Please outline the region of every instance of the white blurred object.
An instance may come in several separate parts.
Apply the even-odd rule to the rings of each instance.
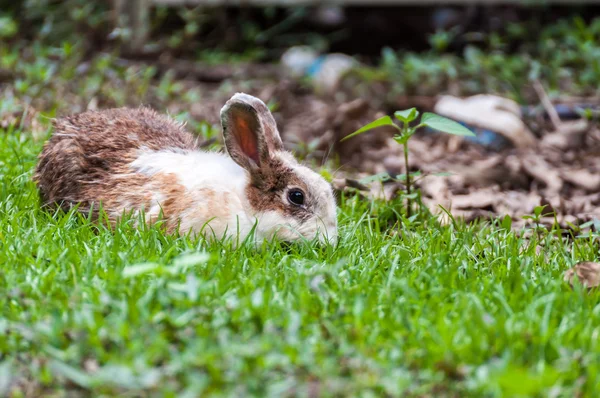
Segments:
[[[290,72],[293,77],[307,76],[312,79],[315,89],[329,93],[333,92],[337,87],[339,82],[345,73],[358,65],[357,61],[353,58],[347,55],[339,53],[328,54],[319,56],[317,52],[311,48],[306,46],[291,47],[282,55],[281,62]]]
[[[317,8],[314,16],[316,21],[317,22],[322,25],[331,27],[335,26],[339,26],[343,24],[346,20],[343,7],[336,5],[324,5]]]
[[[281,62],[290,72],[295,77],[299,77],[305,75],[312,64],[316,61],[319,56],[315,50],[307,46],[295,46],[285,51],[281,58]]]
[[[309,75],[313,77],[317,89],[322,89],[329,93],[333,92],[338,86],[338,84],[345,73],[355,67],[357,63],[355,59],[344,54],[335,53],[324,56],[319,66],[316,67],[311,70],[309,68]]]

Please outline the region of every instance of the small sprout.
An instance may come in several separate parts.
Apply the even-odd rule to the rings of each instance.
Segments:
[[[415,120],[419,115],[419,113],[416,108],[411,108],[406,110],[400,111],[396,111],[394,114],[397,120],[398,120],[405,123],[409,123]]]
[[[394,117],[402,123],[402,127],[395,124],[389,115],[382,117],[364,126],[341,140],[344,141],[352,137],[381,126],[390,126],[397,130],[399,134],[395,134],[393,138],[396,142],[403,146],[404,158],[407,173],[404,177],[406,187],[407,209],[407,213],[410,218],[411,212],[411,181],[413,176],[409,173],[408,150],[408,141],[420,128],[427,127],[446,133],[461,136],[476,136],[473,132],[459,123],[436,114],[427,112],[422,115],[420,124],[414,126],[410,126],[411,123],[417,120],[420,114],[416,108],[412,108],[394,112]]]
[[[575,278],[576,275],[580,283],[587,288],[590,289],[600,286],[600,263],[590,262],[580,262],[570,269],[565,272],[564,277],[564,281],[568,283],[573,287]]]

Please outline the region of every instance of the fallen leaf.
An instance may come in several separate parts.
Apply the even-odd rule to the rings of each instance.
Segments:
[[[459,209],[482,209],[492,207],[495,203],[497,196],[497,192],[491,190],[483,189],[481,190],[475,191],[466,195],[457,195],[452,198],[452,207]]]
[[[563,150],[575,149],[579,148],[583,145],[585,134],[588,130],[589,124],[584,118],[573,122],[562,122],[559,131],[545,135],[541,142],[542,146],[552,147]]]
[[[567,282],[573,287],[575,276],[576,276],[580,283],[589,289],[600,286],[600,263],[590,262],[580,262],[570,269],[565,272],[564,279]]]
[[[522,164],[524,171],[532,177],[544,183],[551,194],[557,194],[561,189],[563,185],[563,181],[560,176],[559,172],[551,166],[547,161],[534,151],[529,151],[522,155]]]
[[[462,121],[468,124],[493,131],[502,135],[511,141],[515,147],[520,148],[530,147],[536,145],[536,138],[521,119],[520,106],[515,102],[508,99],[492,95],[482,94],[463,99],[450,96],[445,96],[441,97],[435,107],[436,112],[447,117]]]
[[[591,173],[587,170],[583,169],[573,170],[566,171],[561,173],[562,178],[566,181],[584,189],[588,191],[597,191],[600,187],[600,175]]]

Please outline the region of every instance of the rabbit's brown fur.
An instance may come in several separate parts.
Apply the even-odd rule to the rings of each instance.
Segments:
[[[184,199],[185,190],[173,176],[165,175],[152,178],[139,174],[132,175],[129,165],[136,157],[137,151],[143,147],[153,150],[159,150],[167,147],[185,150],[198,150],[197,141],[181,125],[166,117],[160,115],[150,109],[144,107],[136,109],[111,109],[103,111],[90,111],[54,120],[53,124],[56,132],[44,146],[34,177],[39,187],[44,206],[58,204],[66,210],[77,203],[84,211],[101,200],[106,208],[114,207],[115,201],[128,201],[136,208],[146,205],[150,200],[148,187],[160,188],[169,187],[170,193],[165,204],[166,209],[185,206]]]

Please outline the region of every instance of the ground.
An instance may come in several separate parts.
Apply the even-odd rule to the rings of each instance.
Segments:
[[[385,199],[361,194],[356,179],[373,173],[406,173],[397,159],[399,147],[388,147],[389,134],[382,130],[339,144],[339,139],[383,112],[415,106],[429,111],[438,93],[465,95],[487,92],[508,96],[539,111],[539,99],[528,83],[541,80],[554,101],[581,96],[594,100],[600,72],[597,57],[600,23],[576,19],[546,27],[538,41],[526,42],[514,53],[505,52],[504,36],[491,36],[483,48],[469,47],[460,55],[430,51],[423,54],[383,52],[381,65],[361,69],[358,77],[350,75],[333,95],[316,94],[309,83],[290,80],[277,65],[245,63],[227,53],[200,54],[196,60],[123,58],[115,48],[91,49],[78,40],[57,42],[17,38],[0,49],[0,293],[0,396],[203,396],[451,396],[596,396],[600,390],[600,292],[563,282],[564,272],[580,261],[596,261],[598,249],[596,207],[600,201],[596,184],[580,170],[597,171],[599,137],[594,110],[577,140],[546,140],[550,133],[561,133],[537,111],[526,118],[538,141],[532,149],[490,148],[425,132],[411,140],[410,170],[427,173],[452,172],[451,176],[431,176],[418,181],[422,202],[407,218],[401,184],[387,182]],[[287,247],[275,242],[233,249],[227,242],[209,244],[190,235],[167,235],[158,227],[135,227],[130,219],[112,229],[77,215],[43,211],[31,177],[38,153],[51,131],[48,118],[89,109],[145,104],[187,122],[187,128],[205,140],[205,147],[219,150],[218,110],[234,91],[247,91],[269,101],[288,145],[301,159],[338,185],[340,241],[334,248],[301,243]],[[438,32],[431,40],[443,48],[446,33]],[[519,25],[510,31],[521,39],[529,30]],[[565,36],[565,52],[553,46]],[[439,208],[449,199],[453,207]]]

